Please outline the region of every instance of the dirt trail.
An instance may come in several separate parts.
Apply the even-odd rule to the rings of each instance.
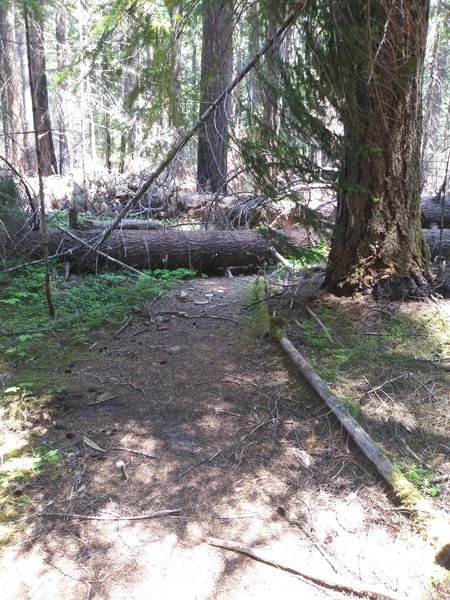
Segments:
[[[52,473],[34,480],[29,494],[36,505],[47,506],[43,512],[64,514],[68,517],[39,515],[31,519],[32,526],[3,553],[0,576],[0,597],[9,600],[72,600],[205,599],[342,598],[345,594],[313,585],[302,579],[231,552],[212,547],[204,542],[207,535],[234,540],[265,550],[278,559],[326,578],[345,578],[371,586],[380,585],[408,600],[423,600],[433,597],[427,586],[434,570],[431,549],[413,532],[407,519],[394,509],[373,469],[342,433],[319,400],[290,371],[281,352],[247,326],[242,306],[250,278],[192,280],[150,304],[144,317],[132,322],[115,336],[103,334],[95,340],[89,363],[74,366],[74,385],[55,398],[53,425],[48,430],[44,442],[60,450],[64,460]],[[178,509],[178,515],[130,520],[108,520],[114,517],[145,517],[155,512]],[[104,520],[83,520],[69,515],[96,516]],[[123,461],[127,476],[117,463]]]

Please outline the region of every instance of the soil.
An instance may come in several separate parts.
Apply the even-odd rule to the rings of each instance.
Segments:
[[[381,586],[392,595],[411,600],[450,599],[450,595],[431,586],[432,578],[442,579],[443,571],[434,561],[435,551],[414,528],[414,524],[394,505],[383,482],[318,399],[289,366],[281,351],[259,332],[242,308],[253,277],[188,281],[148,305],[144,314],[114,333],[100,333],[91,345],[88,359],[75,365],[57,365],[58,369],[72,369],[73,382],[53,399],[50,422],[42,442],[58,450],[64,459],[27,484],[26,492],[32,503],[26,529],[3,551],[0,572],[0,597],[9,600],[79,600],[168,599],[199,600],[331,598],[356,597],[241,555],[207,544],[208,536],[241,542],[299,570],[327,579],[342,579],[368,587]]]

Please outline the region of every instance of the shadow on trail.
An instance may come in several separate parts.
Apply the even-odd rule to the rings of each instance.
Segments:
[[[393,561],[404,550],[401,530],[406,522],[399,513],[388,514],[389,501],[371,465],[352,445],[312,392],[290,374],[280,353],[266,342],[243,347],[239,328],[230,321],[179,317],[181,311],[199,314],[198,306],[179,307],[175,293],[161,300],[154,312],[166,310],[169,318],[134,324],[115,339],[102,335],[100,352],[74,369],[78,373],[69,387],[53,398],[52,423],[41,442],[59,450],[64,460],[40,481],[45,485],[34,498],[32,486],[29,495],[33,504],[50,505],[33,519],[34,527],[30,542],[15,549],[18,569],[28,564],[31,578],[51,577],[45,596],[39,592],[32,598],[61,597],[109,598],[235,598],[272,597],[283,588],[284,598],[295,598],[302,589],[311,598],[325,598],[324,591],[270,568],[208,546],[203,540],[209,536],[239,540],[253,546],[268,546],[292,560],[306,557],[309,567],[332,575],[339,571],[354,579],[360,577],[392,586]],[[219,294],[216,281],[197,282],[193,294]],[[236,317],[236,304],[217,302],[215,313],[227,318]],[[179,515],[150,518],[153,513],[178,509]],[[397,574],[400,587],[408,592],[412,581]],[[414,557],[403,569],[408,575],[418,568]],[[35,588],[21,584],[29,598]],[[392,532],[383,526],[388,518]],[[384,547],[384,557],[379,556],[380,544]]]

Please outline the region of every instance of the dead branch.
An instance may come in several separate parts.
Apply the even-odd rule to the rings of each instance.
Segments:
[[[95,406],[115,399],[118,398],[118,395],[114,395],[94,402],[88,403],[88,406]]]
[[[182,472],[152,495],[146,501],[150,501],[159,496],[170,487],[186,475],[192,471],[196,468],[208,462],[212,462],[216,457],[222,453],[222,450],[219,450],[207,457],[198,461]]]
[[[270,250],[274,258],[280,263],[292,274],[293,272],[293,268],[290,262],[285,258],[272,246],[271,245]]]
[[[161,315],[165,314],[168,315],[176,316],[188,319],[192,319],[207,318],[219,320],[223,320],[231,322],[237,325],[239,324],[237,321],[231,318],[214,315],[203,314],[195,315],[190,315],[182,311],[161,311],[156,314]]]
[[[323,330],[327,337],[331,343],[335,343],[328,329],[314,311],[308,306],[306,306],[306,309],[309,314],[315,319],[318,324]]]
[[[408,508],[412,515],[421,520],[422,525],[427,525],[434,542],[440,545],[448,543],[448,537],[450,533],[450,523],[448,516],[434,509],[426,499],[422,498],[418,491],[394,465],[367,433],[350,414],[343,404],[333,393],[327,385],[311,367],[286,336],[285,331],[276,324],[271,331],[271,337],[279,342],[283,349],[303,376],[327,406],[366,457],[370,460],[384,480],[389,484],[400,503]],[[430,514],[429,522],[424,522],[423,513]]]
[[[349,593],[378,600],[400,600],[400,597],[381,588],[371,588],[363,586],[357,582],[353,582],[342,579],[325,579],[303,569],[298,569],[288,564],[281,560],[275,559],[265,552],[237,542],[218,538],[208,537],[205,541],[210,545],[239,553],[258,561],[283,570],[290,573],[301,577],[318,585],[341,592]]]
[[[181,514],[181,509],[169,509],[148,514],[133,516],[122,516],[92,515],[86,515],[74,513],[44,512],[38,513],[42,516],[56,518],[67,518],[84,520],[107,521],[133,521],[157,518],[168,516],[175,516]]]
[[[122,451],[127,452],[146,457],[152,459],[156,459],[156,456],[148,454],[147,453],[128,448],[124,447],[111,447],[113,448],[109,448],[109,450],[116,451]]]

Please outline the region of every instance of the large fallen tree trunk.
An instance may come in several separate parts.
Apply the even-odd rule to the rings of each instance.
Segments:
[[[421,210],[421,217],[422,227],[428,228],[433,225],[442,226],[446,228],[450,227],[450,196],[446,196],[443,200],[443,202],[435,197],[426,196],[422,197]]]
[[[445,229],[441,231],[438,227],[430,229],[424,229],[423,232],[426,240],[430,248],[432,258],[439,257],[441,256],[447,259],[450,259],[450,229]]]
[[[69,231],[50,232],[49,237],[49,251],[51,255],[62,255],[76,269],[84,270],[119,261],[131,267],[143,269],[190,267],[198,269],[204,272],[214,272],[230,266],[249,266],[262,264],[263,260],[273,260],[272,247],[276,247],[282,254],[291,255],[299,250],[308,248],[317,241],[316,237],[308,231],[300,229],[287,229],[271,233],[259,232],[251,230],[181,232],[177,231],[114,231],[106,242],[102,243],[99,249],[101,253],[91,253],[86,262],[81,262],[86,255],[86,248],[95,244],[97,237],[93,232]],[[3,248],[3,256],[26,256],[39,259],[42,255],[40,235],[31,231],[25,238],[19,241],[0,236],[0,252]],[[114,260],[109,261],[105,254]]]

